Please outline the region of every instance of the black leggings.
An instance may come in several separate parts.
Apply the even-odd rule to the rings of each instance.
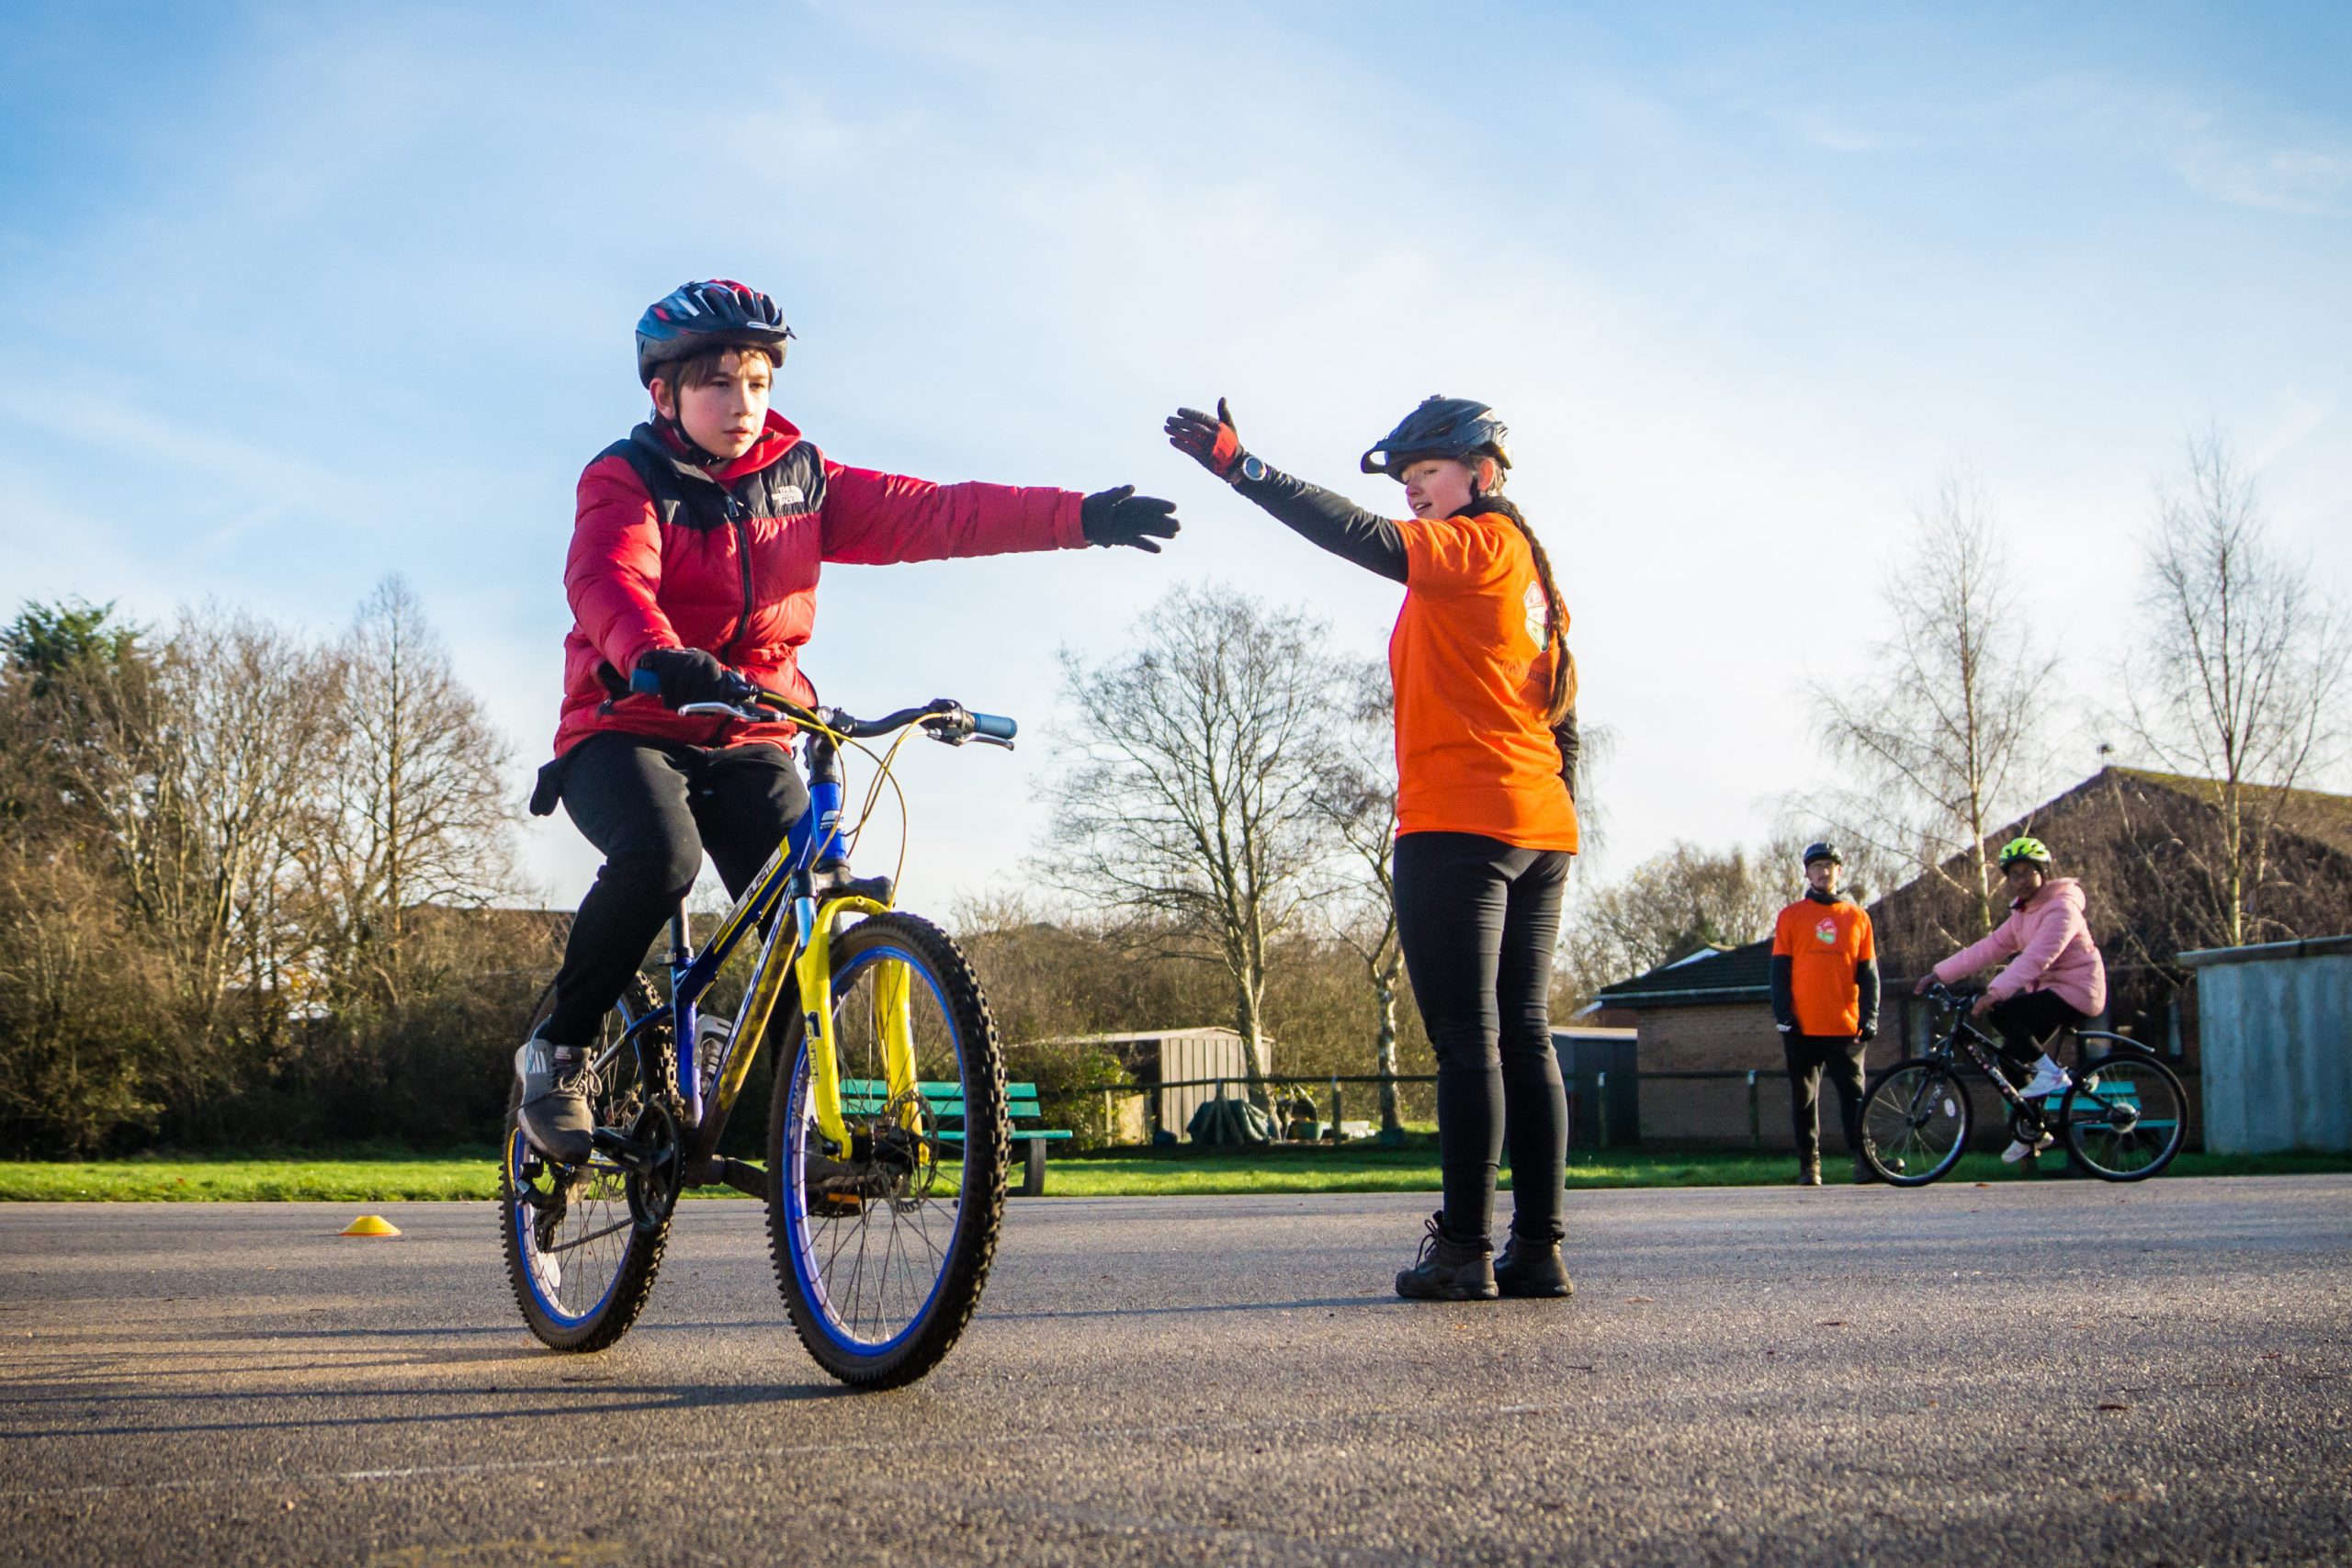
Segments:
[[[1514,1198],[1513,1232],[1537,1246],[1561,1240],[1566,1120],[1563,1082],[1550,1033],[1548,991],[1569,852],[1519,849],[1484,835],[1442,831],[1408,833],[1396,840],[1394,865],[1400,947],[1435,1057],[1444,1230],[1456,1240],[1476,1241],[1490,1235],[1497,1169],[1507,1137]]]
[[[555,1007],[541,1032],[565,1045],[586,1042],[637,972],[655,937],[691,890],[707,848],[730,896],[740,896],[808,804],[806,785],[787,751],[762,742],[714,750],[617,732],[602,732],[581,743],[563,760],[561,802],[577,827],[606,857],[571,926],[555,989]]]
[[[2032,991],[2016,994],[1992,1006],[1986,1019],[2002,1033],[2002,1055],[2022,1065],[2031,1065],[2046,1049],[2056,1033],[2064,1029],[2076,1028],[2088,1021],[2088,1017],[2051,991]]]

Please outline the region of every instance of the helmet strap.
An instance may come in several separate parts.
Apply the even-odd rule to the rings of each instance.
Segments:
[[[663,412],[659,397],[653,399],[653,427],[684,451],[690,460],[705,468],[717,467],[723,459],[703,448],[691,437],[678,416]],[[679,389],[665,380],[671,387],[673,405],[680,401]]]
[[[723,459],[701,447],[685,430],[682,423],[674,417],[661,413],[657,405],[653,423],[656,430],[682,449],[690,460],[705,468],[717,467]]]

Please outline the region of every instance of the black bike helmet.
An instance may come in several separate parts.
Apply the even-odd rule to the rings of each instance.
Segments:
[[[734,344],[762,347],[780,363],[786,341],[794,336],[772,298],[731,280],[714,279],[684,284],[646,310],[636,329],[637,355],[641,383],[650,385],[661,365],[694,356],[715,347]]]
[[[1511,466],[1505,443],[1509,432],[1488,406],[1469,399],[1452,399],[1434,395],[1425,400],[1361,460],[1362,472],[1396,475],[1413,461],[1434,457],[1464,459],[1481,454],[1492,457],[1505,469]]]
[[[1842,865],[1842,856],[1834,845],[1826,841],[1816,841],[1808,846],[1804,852],[1802,863],[1807,868],[1817,861],[1826,860]]]

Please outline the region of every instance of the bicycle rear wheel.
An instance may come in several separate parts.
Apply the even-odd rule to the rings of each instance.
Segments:
[[[837,937],[832,949],[833,1029],[850,1148],[831,1147],[815,1123],[811,1056],[797,1008],[782,1029],[768,1146],[771,1252],[779,1285],[802,1343],[828,1373],[854,1387],[897,1387],[924,1376],[949,1351],[969,1322],[986,1281],[1001,1214],[1008,1154],[1003,1065],[994,1026],[969,964],[944,932],[922,919],[896,912],[869,918]],[[914,1053],[914,1089],[891,1094],[882,1048],[889,989],[903,979]]]
[[[2090,1175],[2114,1182],[2143,1179],[2163,1171],[2183,1146],[2188,1122],[2188,1100],[2180,1079],[2163,1063],[2138,1051],[2119,1049],[2095,1063],[2085,1063],[2059,1105],[2057,1118],[2070,1159]]]
[[[532,1334],[553,1349],[597,1351],[617,1341],[634,1323],[650,1296],[663,1252],[676,1186],[634,1176],[600,1155],[584,1166],[567,1167],[544,1159],[522,1134],[517,1122],[517,1094],[511,1094],[502,1160],[502,1237],[511,1287]],[[669,1034],[665,1022],[624,1039],[627,1027],[656,1008],[650,987],[639,976],[605,1018],[591,1052],[596,1079],[590,1100],[596,1122],[669,1147],[675,1169],[676,1129],[664,1102],[645,1094],[640,1051],[655,1053],[657,1070],[666,1066]]]
[[[1881,1179],[1894,1186],[1924,1186],[1949,1172],[1964,1151],[1971,1124],[1971,1110],[1967,1089],[1949,1065],[1928,1058],[1910,1058],[1884,1070],[1869,1089],[1860,1114],[1863,1156]]]

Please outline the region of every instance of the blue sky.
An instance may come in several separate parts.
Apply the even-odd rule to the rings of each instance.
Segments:
[[[1805,728],[1803,681],[1852,669],[1912,505],[1952,461],[1974,465],[2030,562],[2035,615],[2073,658],[2078,701],[2098,697],[2132,614],[2132,540],[2185,432],[2218,424],[2256,462],[2280,534],[2338,585],[2352,580],[2352,13],[2340,6],[1884,7],[1459,7],[1371,6],[19,6],[0,144],[0,601],[78,593],[153,620],[208,594],[332,632],[382,574],[405,573],[517,750],[516,788],[551,734],[565,610],[559,575],[578,468],[639,416],[628,329],[644,303],[688,276],[736,276],[776,294],[799,333],[777,404],[839,459],[934,478],[1144,488],[1179,500],[1187,529],[1168,556],[1090,552],[828,573],[809,666],[831,699],[873,708],[942,693],[1020,716],[1040,739],[1016,755],[914,753],[917,899],[1009,883],[1033,840],[1057,648],[1109,656],[1130,616],[1177,578],[1224,582],[1322,613],[1344,647],[1377,653],[1396,590],[1307,548],[1165,450],[1157,430],[1169,406],[1228,395],[1253,450],[1381,507],[1395,489],[1353,472],[1353,457],[1428,392],[1486,398],[1514,427],[1517,494],[1548,540],[1573,612],[1589,719],[1614,728],[1611,865],[1681,837],[1721,841],[1762,831],[1772,798],[1825,776]],[[594,863],[561,820],[534,829],[529,863],[551,901],[575,899]],[[2088,773],[2098,734],[2082,725],[2062,772]]]

